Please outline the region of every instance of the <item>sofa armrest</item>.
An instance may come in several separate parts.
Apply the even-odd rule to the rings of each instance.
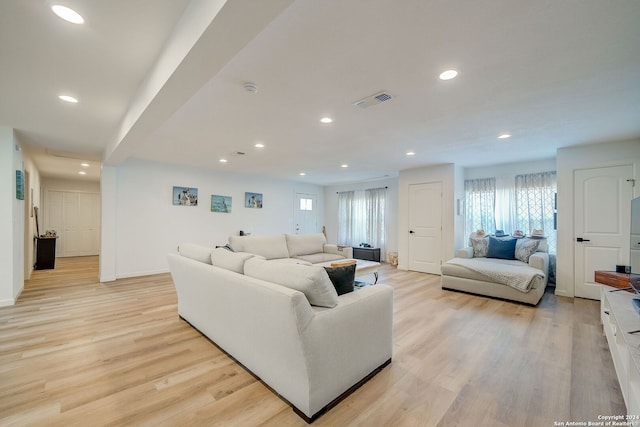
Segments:
[[[352,247],[343,245],[328,244],[324,244],[323,248],[323,252],[343,256],[346,258],[353,258],[353,251]]]
[[[549,267],[549,254],[545,252],[536,252],[530,256],[529,261],[529,266],[543,271],[547,276]]]
[[[456,256],[459,258],[473,258],[473,248],[471,247],[466,247],[458,250],[457,249]]]
[[[393,343],[393,288],[387,285],[380,284],[364,287],[359,290],[340,296],[337,307],[329,309],[320,308],[301,335],[304,351],[312,362],[308,365],[309,375],[311,402],[327,402],[341,394],[392,357]],[[313,407],[311,412],[315,413],[321,407]]]

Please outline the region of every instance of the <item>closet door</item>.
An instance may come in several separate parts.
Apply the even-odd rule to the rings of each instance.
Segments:
[[[58,257],[99,255],[99,248],[100,194],[68,191],[47,190],[45,194],[45,223],[41,233],[47,230],[55,230],[58,234],[56,253]]]

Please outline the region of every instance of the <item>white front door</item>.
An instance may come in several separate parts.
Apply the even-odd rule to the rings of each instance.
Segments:
[[[318,229],[317,208],[317,196],[312,194],[298,193],[296,195],[296,204],[294,207],[294,212],[295,234],[317,233],[321,230]]]
[[[627,265],[629,260],[630,210],[632,195],[632,182],[627,181],[633,177],[633,170],[631,165],[580,170],[574,171],[574,243],[575,247],[574,274],[575,296],[593,299],[600,299],[599,285],[595,283],[594,272],[598,270],[615,270],[616,264]]]
[[[415,184],[409,184],[409,237],[408,266],[409,270],[441,275],[442,245],[442,182]]]

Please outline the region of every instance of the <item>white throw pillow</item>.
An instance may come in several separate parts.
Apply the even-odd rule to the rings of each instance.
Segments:
[[[259,259],[254,257],[246,261],[244,267],[245,275],[274,283],[303,292],[311,305],[331,308],[336,306],[338,302],[338,295],[325,269],[319,266],[296,264],[286,264]]]
[[[190,243],[186,243],[179,246],[178,251],[180,255],[188,258],[208,264],[211,264],[211,253],[212,249],[208,247]]]
[[[212,264],[217,267],[223,268],[240,274],[244,274],[244,267],[245,261],[254,256],[253,254],[241,252],[232,252],[224,248],[215,248],[210,255]]]

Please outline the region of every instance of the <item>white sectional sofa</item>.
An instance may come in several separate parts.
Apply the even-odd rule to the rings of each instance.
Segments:
[[[390,363],[392,355],[393,288],[385,285],[370,286],[338,296],[323,267],[279,259],[269,260],[243,252],[232,252],[222,248],[214,249],[193,245],[181,245],[179,254],[168,254],[169,267],[177,290],[179,315],[291,404],[298,415],[311,422],[376,373]]]
[[[519,240],[522,247],[519,254],[514,254],[513,259],[491,257],[492,253],[487,253],[490,236],[478,239],[471,236],[470,241],[472,246],[463,248],[457,251],[456,257],[444,263],[441,268],[441,288],[461,291],[536,305],[543,296],[548,280],[549,258],[545,239],[525,239]]]
[[[283,234],[259,236],[229,236],[229,246],[236,252],[246,252],[262,256],[269,260],[276,259],[292,258],[304,260],[313,264],[339,260],[347,258],[352,258],[353,252],[352,248],[348,246],[341,246],[333,244],[328,244],[323,233],[314,233],[312,234]]]

